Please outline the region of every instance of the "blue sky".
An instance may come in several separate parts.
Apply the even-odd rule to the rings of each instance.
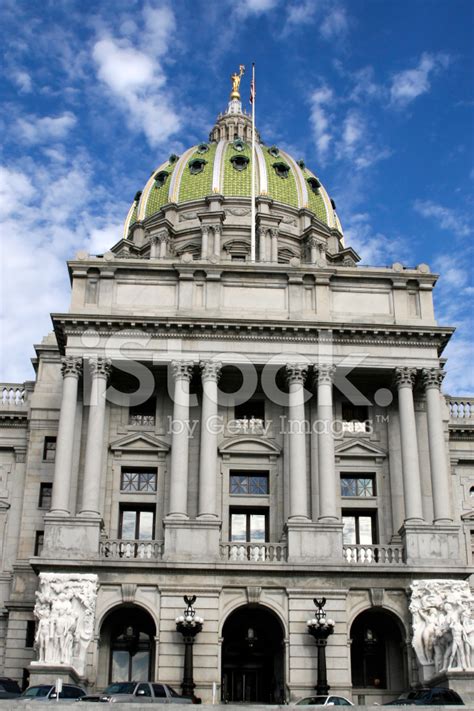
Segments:
[[[69,284],[65,262],[81,249],[100,254],[119,239],[130,201],[163,158],[207,137],[217,113],[225,109],[230,88],[229,75],[242,63],[257,66],[257,123],[264,141],[285,147],[315,170],[335,200],[348,242],[361,254],[363,264],[389,265],[398,260],[410,266],[425,262],[443,275],[435,291],[439,322],[459,328],[447,353],[450,359],[445,391],[453,393],[474,393],[473,344],[473,81],[473,4],[472,0],[180,0],[173,2],[120,0],[3,0],[0,12],[4,72],[1,81],[0,129],[4,140],[0,161],[0,212],[2,240],[2,382],[32,379],[32,344],[52,329],[48,312],[68,309]],[[248,96],[248,75],[242,82],[244,98]]]

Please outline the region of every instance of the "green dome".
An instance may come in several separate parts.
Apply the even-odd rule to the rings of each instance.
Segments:
[[[130,228],[137,221],[143,221],[160,211],[162,207],[170,203],[181,205],[216,194],[226,197],[251,197],[251,179],[252,167],[250,118],[241,111],[240,102],[230,102],[228,111],[218,117],[217,123],[210,135],[210,141],[195,145],[183,152],[181,156],[172,155],[155,169],[142,192],[138,192],[127,216],[124,233],[126,239]],[[306,208],[322,223],[342,234],[342,229],[335,210],[335,206],[314,172],[308,169],[302,160],[297,161],[285,151],[275,146],[267,146],[256,139],[256,195],[271,198],[275,203],[297,209]]]

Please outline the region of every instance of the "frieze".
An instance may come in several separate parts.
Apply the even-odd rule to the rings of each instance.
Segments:
[[[179,222],[187,221],[197,219],[198,217],[198,213],[194,211],[188,211],[186,212],[181,212],[179,215]]]
[[[247,208],[241,208],[238,207],[234,208],[228,208],[225,212],[235,216],[245,216],[249,214],[250,210]]]

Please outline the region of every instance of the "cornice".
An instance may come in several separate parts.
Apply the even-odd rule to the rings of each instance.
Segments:
[[[242,319],[171,317],[161,318],[145,317],[132,319],[121,316],[107,316],[76,314],[51,314],[57,339],[61,349],[65,347],[67,336],[79,336],[93,328],[101,335],[110,335],[118,331],[123,335],[136,337],[145,334],[150,337],[226,340],[266,341],[271,342],[322,342],[357,345],[402,346],[414,347],[425,346],[437,347],[438,353],[442,351],[455,329],[447,327],[409,327],[372,324],[357,326],[322,322],[317,324],[274,321],[267,320],[263,326],[258,320],[250,321]]]

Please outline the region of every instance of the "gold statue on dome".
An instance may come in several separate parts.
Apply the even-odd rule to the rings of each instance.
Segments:
[[[230,96],[231,101],[235,99],[240,101],[240,93],[239,91],[241,79],[245,71],[245,65],[239,65],[239,73],[237,74],[236,72],[231,75],[232,86],[232,90]]]

